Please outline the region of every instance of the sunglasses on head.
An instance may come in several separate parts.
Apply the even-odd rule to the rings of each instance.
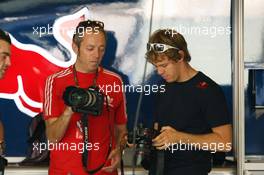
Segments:
[[[87,21],[83,21],[79,23],[79,26],[89,27],[90,26],[96,26],[101,28],[104,29],[104,23],[100,21],[86,20]]]
[[[160,43],[147,43],[147,51],[151,51],[152,50],[157,53],[162,53],[168,50],[169,49],[173,48],[174,49],[180,50],[179,48],[164,44]]]

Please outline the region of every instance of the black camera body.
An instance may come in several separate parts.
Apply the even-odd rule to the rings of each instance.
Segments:
[[[63,94],[64,103],[69,106],[71,106],[73,111],[76,112],[86,114],[90,114],[96,116],[101,115],[103,110],[104,100],[104,94],[100,92],[98,88],[92,86],[86,89],[73,86],[67,86]]]
[[[139,124],[139,125],[136,130],[135,141],[135,143],[139,149],[144,148],[152,149],[153,148],[152,143],[152,139],[154,139],[159,133],[160,132],[156,130],[151,128],[144,128],[142,124]],[[128,143],[131,143],[132,145],[133,139],[133,132],[129,132],[128,135]]]
[[[135,155],[136,159],[135,161],[141,160],[141,162],[140,162],[143,167],[148,170],[150,165],[149,164],[153,158],[152,159],[153,154],[152,153],[157,149],[153,146],[152,145],[152,139],[153,139],[160,134],[159,130],[157,129],[149,128],[145,128],[144,129],[143,124],[139,124],[139,125],[136,129],[135,140],[136,148]],[[129,132],[128,135],[128,143],[131,144],[133,143],[133,132]]]

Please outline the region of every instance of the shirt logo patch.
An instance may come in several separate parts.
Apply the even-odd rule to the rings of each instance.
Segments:
[[[107,102],[109,106],[113,107],[113,101],[114,99],[107,95],[106,98],[105,104],[106,106],[106,102]]]
[[[200,82],[195,86],[200,89],[204,89],[208,88],[209,85],[205,82],[204,81]]]

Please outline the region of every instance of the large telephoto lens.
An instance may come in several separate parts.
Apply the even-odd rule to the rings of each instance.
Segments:
[[[90,90],[86,89],[78,88],[73,86],[68,86],[64,92],[63,97],[63,98],[66,104],[73,107],[88,107],[93,106],[96,102],[97,98],[95,93],[93,90],[89,89]]]

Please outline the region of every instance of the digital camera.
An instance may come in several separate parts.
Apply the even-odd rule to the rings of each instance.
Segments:
[[[90,114],[96,116],[101,115],[101,114],[103,110],[104,98],[104,94],[103,94],[99,91],[97,87],[90,87],[86,89],[73,86],[67,86],[63,94],[63,99],[66,105],[71,106],[74,112],[76,112],[86,114]]]
[[[139,125],[136,130],[135,140],[136,148],[135,156],[137,160],[141,160],[141,165],[146,169],[150,168],[149,167],[149,163],[152,159],[152,157],[151,153],[155,151],[155,147],[153,146],[152,145],[152,139],[153,139],[161,133],[157,130],[152,128],[145,128],[144,129],[143,124],[139,124]],[[133,132],[129,132],[128,135],[128,143],[131,144],[133,143]]]

